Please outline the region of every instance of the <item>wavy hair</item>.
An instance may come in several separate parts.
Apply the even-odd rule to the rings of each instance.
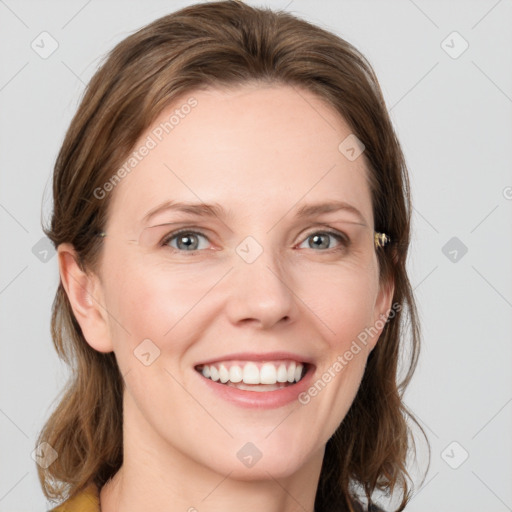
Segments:
[[[53,209],[50,226],[42,228],[53,244],[72,243],[82,269],[93,272],[97,267],[102,240],[94,235],[105,228],[110,199],[98,199],[94,192],[112,177],[133,149],[135,142],[170,103],[183,94],[210,87],[234,87],[250,82],[287,85],[312,92],[342,116],[365,147],[364,156],[369,175],[375,230],[389,234],[393,243],[377,253],[381,280],[390,279],[395,283],[393,303],[401,306],[385,325],[378,343],[370,354],[358,393],[347,415],[327,443],[315,501],[315,511],[357,510],[356,489],[370,503],[375,490],[391,495],[399,489],[402,511],[411,496],[412,482],[406,468],[407,454],[415,446],[408,419],[420,427],[401,399],[418,361],[420,333],[416,307],[406,268],[406,261],[410,238],[411,197],[405,160],[387,111],[379,83],[368,60],[348,42],[330,32],[282,11],[251,7],[237,0],[199,3],[160,18],[124,39],[109,53],[89,83],[68,130],[55,163],[53,178]],[[57,352],[70,368],[70,378],[36,443],[47,442],[58,452],[58,458],[47,468],[37,467],[44,495],[52,501],[70,498],[93,482],[100,487],[119,470],[123,460],[122,403],[124,384],[113,353],[100,353],[89,346],[73,313],[61,281],[52,306],[51,335]],[[399,369],[400,360],[406,371]]]

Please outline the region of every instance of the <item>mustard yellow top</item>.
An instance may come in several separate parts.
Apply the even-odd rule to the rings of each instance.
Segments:
[[[99,500],[99,489],[93,482],[80,492],[57,507],[47,512],[101,512]],[[357,511],[362,512],[386,512],[374,505],[370,505],[370,509],[363,509],[362,505],[358,502],[354,502]]]
[[[57,507],[48,512],[100,512],[99,495],[98,487],[93,482],[80,492]]]

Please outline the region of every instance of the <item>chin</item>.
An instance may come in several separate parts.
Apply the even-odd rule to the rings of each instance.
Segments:
[[[283,479],[291,476],[301,469],[304,462],[301,457],[295,457],[285,460],[266,460],[266,462],[263,457],[251,467],[246,467],[242,464],[238,464],[234,468],[232,463],[227,463],[223,469],[222,474],[226,474],[230,473],[230,478],[234,480],[243,481],[262,481],[272,479]]]
[[[319,450],[313,453],[310,447],[306,448],[303,444],[296,442],[291,448],[288,443],[281,443],[281,448],[276,447],[274,443],[252,443],[248,441],[231,440],[229,444],[236,447],[228,447],[219,454],[212,453],[208,460],[208,466],[217,473],[228,475],[231,479],[243,481],[259,481],[273,478],[280,479],[289,477],[298,471],[317,454],[320,458],[320,464],[324,451],[324,446]],[[215,466],[211,465],[212,460],[217,460]]]

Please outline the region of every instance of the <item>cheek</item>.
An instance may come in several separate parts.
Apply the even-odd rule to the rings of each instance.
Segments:
[[[322,331],[331,346],[341,349],[349,339],[356,337],[363,330],[372,324],[375,312],[375,304],[378,291],[378,277],[372,266],[368,265],[364,267],[356,267],[327,270],[321,273],[311,274],[307,277],[302,279],[301,294],[309,309],[315,314],[319,325],[323,325]]]
[[[323,347],[321,351],[323,355],[318,367],[316,390],[312,390],[313,396],[320,392],[326,399],[319,407],[333,407],[332,422],[333,428],[339,423],[353,400],[363,374],[372,343],[372,338],[379,335],[374,330],[375,303],[378,291],[378,277],[370,265],[365,268],[353,268],[349,271],[330,272],[322,276],[318,274],[314,277],[317,283],[324,283],[321,287],[313,287],[313,282],[304,282],[303,294],[310,290],[304,301],[315,314],[311,316],[316,319],[317,328],[322,334]],[[328,389],[324,396],[323,389]]]
[[[187,348],[188,339],[194,339],[196,329],[200,327],[199,317],[200,304],[208,291],[218,280],[218,274],[206,271],[202,277],[185,265],[172,269],[153,259],[141,257],[124,260],[122,264],[111,265],[107,284],[106,307],[109,313],[112,339],[117,358],[131,363],[128,358],[143,340],[150,339],[161,351],[171,352],[178,356]]]
[[[374,322],[374,309],[378,285],[376,276],[371,272],[355,272],[339,274],[337,279],[332,279],[323,288],[324,294],[311,294],[311,299],[317,297],[313,309],[319,319],[318,326],[322,326],[324,347],[322,350],[323,356],[318,368],[316,379],[303,398],[303,403],[315,403],[318,414],[326,417],[326,433],[333,433],[345,416],[355,397],[362,378],[370,351],[372,336],[379,336],[372,329]]]

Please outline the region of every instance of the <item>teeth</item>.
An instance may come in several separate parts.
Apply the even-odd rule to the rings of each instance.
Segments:
[[[292,361],[285,362],[268,362],[257,364],[253,362],[239,363],[241,364],[225,362],[217,365],[204,365],[200,371],[205,378],[208,378],[216,382],[219,381],[224,384],[240,384],[239,389],[246,389],[246,385],[252,386],[258,385],[265,390],[264,387],[269,386],[276,385],[276,389],[301,380],[303,371],[303,364]]]
[[[252,385],[247,385],[243,383],[231,384],[233,383],[228,382],[227,385],[238,389],[259,392],[274,391],[282,388],[287,386],[289,384],[283,384],[267,385],[261,384],[256,386]]]
[[[280,365],[277,371],[277,382],[283,383],[288,381],[288,375],[286,367],[284,364],[280,364]]]
[[[244,366],[243,373],[243,382],[246,384],[260,384],[260,373],[257,366],[253,363],[248,363]]]
[[[262,367],[260,371],[260,384],[275,384],[277,379],[277,374],[276,369],[274,365],[270,363],[265,363]]]
[[[214,366],[210,366],[210,376],[211,380],[216,381],[218,381],[220,377],[217,368]]]
[[[229,372],[225,366],[221,364],[219,368],[219,372],[220,382],[222,383],[226,383],[229,379],[230,375]]]
[[[233,383],[238,383],[242,381],[243,377],[243,372],[240,366],[236,365],[231,367],[230,372],[230,376],[229,380]]]
[[[295,378],[296,366],[294,362],[292,362],[288,368],[287,377],[288,377],[287,381],[291,383],[294,382]]]
[[[304,366],[300,364],[296,366],[295,374],[294,377],[295,381],[299,381],[301,377],[303,367]]]

